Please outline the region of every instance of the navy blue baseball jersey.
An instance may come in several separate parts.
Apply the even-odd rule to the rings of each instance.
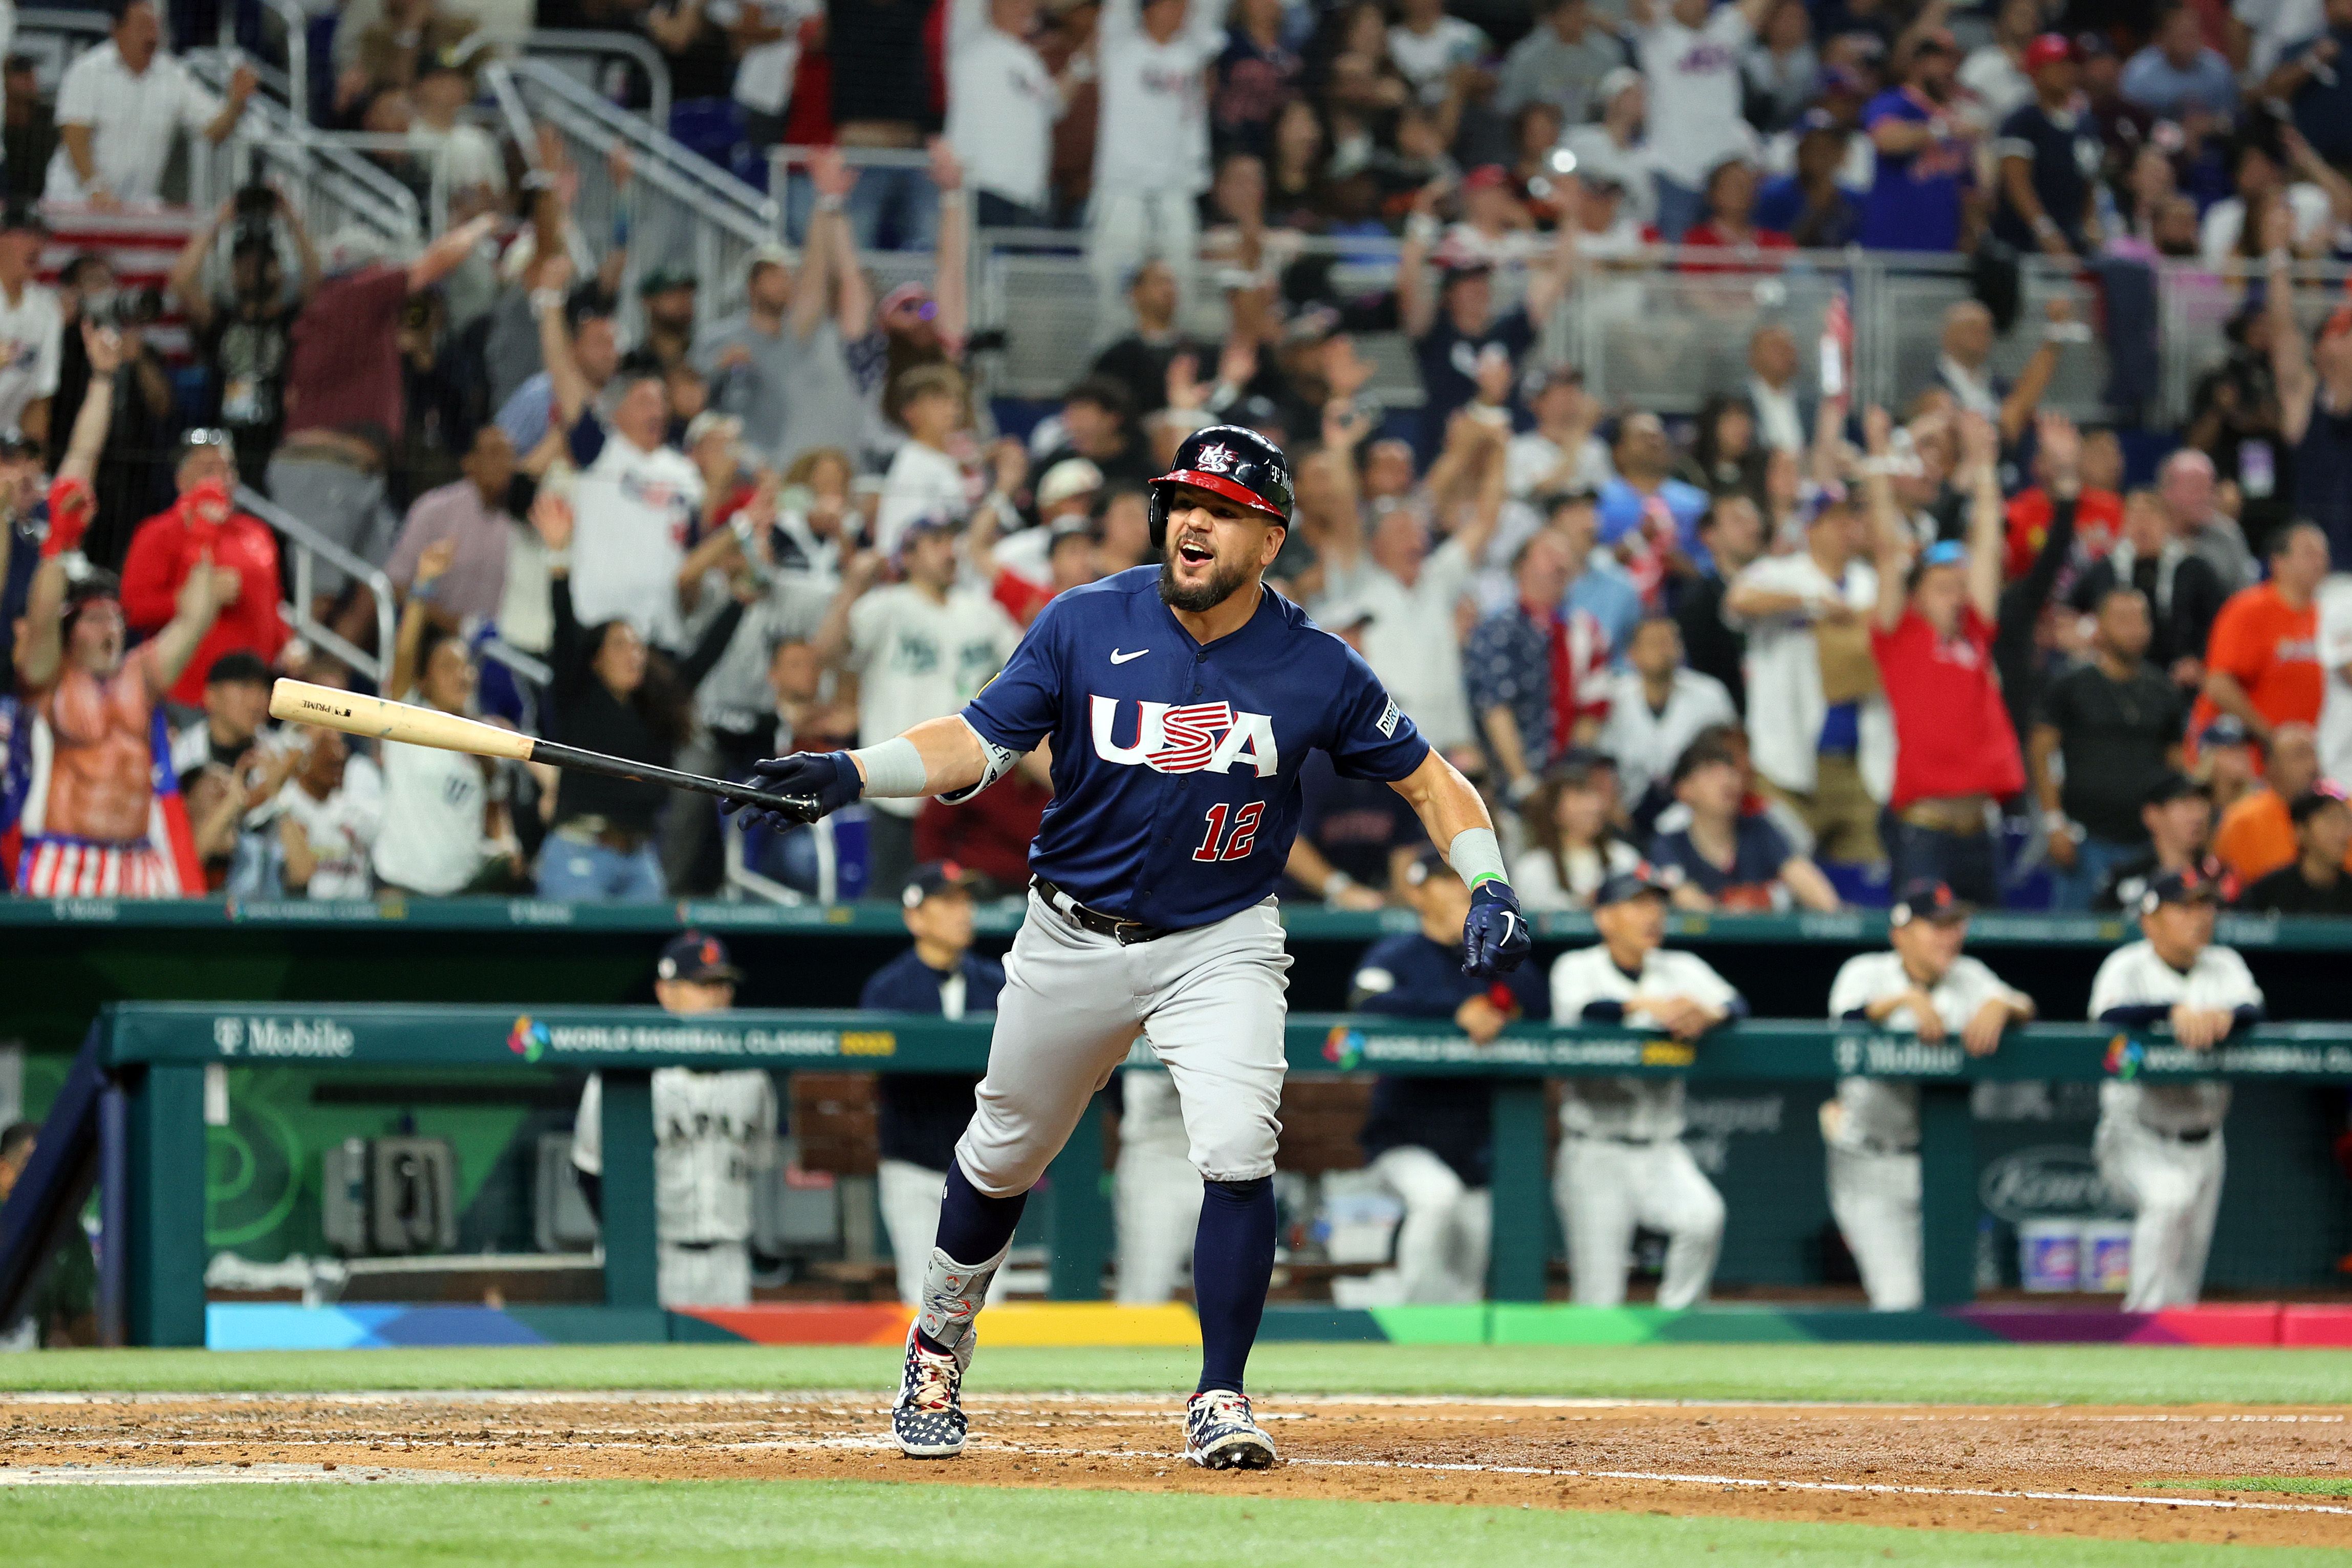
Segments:
[[[983,742],[1017,756],[1052,738],[1054,795],[1031,851],[1030,867],[1086,905],[1150,925],[1182,930],[1217,921],[1267,898],[1284,868],[1300,816],[1299,772],[1310,750],[1326,751],[1341,776],[1395,782],[1419,767],[1430,748],[1360,656],[1270,589],[1245,626],[1204,647],[1192,637],[1158,595],[1158,568],[1140,566],[1055,597],[1003,669],[962,713]]]
[[[973,1113],[976,1075],[948,1073],[886,1073],[877,1076],[877,1127],[880,1155],[942,1172],[953,1158],[953,1148]],[[1001,963],[966,952],[953,973],[930,969],[911,947],[871,976],[861,992],[860,1007],[869,1010],[939,1015],[948,1012],[944,991],[958,977],[964,984],[957,1016],[994,1012],[1006,977]]]
[[[1439,942],[1417,931],[1384,939],[1365,952],[1351,984],[1350,1007],[1365,1013],[1450,1021],[1465,1002],[1479,994],[1507,1003],[1525,1018],[1542,1018],[1549,1005],[1542,971],[1530,963],[1500,979],[1477,979],[1463,973],[1460,942]],[[1423,1147],[1436,1154],[1470,1187],[1485,1186],[1489,1182],[1492,1079],[1475,1078],[1415,1078],[1381,1077],[1375,1084],[1370,1113],[1358,1139],[1368,1160],[1395,1147]]]

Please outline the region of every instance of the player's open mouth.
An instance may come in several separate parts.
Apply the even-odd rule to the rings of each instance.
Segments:
[[[1189,563],[1199,564],[1213,560],[1213,552],[1207,544],[1197,540],[1187,539],[1180,542],[1178,552],[1180,558]]]

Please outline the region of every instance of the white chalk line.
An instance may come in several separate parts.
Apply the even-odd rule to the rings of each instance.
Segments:
[[[556,1478],[495,1475],[372,1466],[338,1466],[331,1469],[316,1464],[255,1464],[248,1466],[134,1467],[42,1466],[0,1468],[0,1488],[79,1486],[163,1486],[312,1483],[341,1484],[383,1481],[404,1484],[513,1484],[549,1480]]]
[[[1698,1473],[1606,1470],[1462,1462],[1297,1458],[1284,1460],[1285,1468],[1382,1470],[1415,1473],[1472,1474],[1717,1487],[1720,1489],[2109,1504],[2153,1508],[2352,1516],[2352,1506],[2127,1494],[1804,1480]],[[570,1478],[354,1466],[328,1472],[316,1465],[259,1463],[244,1467],[0,1467],[0,1486],[357,1480],[376,1479],[433,1483],[461,1481],[521,1483]],[[1180,1450],[1040,1448],[974,1433],[974,1448],[1013,1458],[1106,1459],[1177,1464],[1184,1461]],[[898,1446],[886,1433],[804,1440],[777,1439],[700,1447],[721,1451],[843,1450],[892,1454]],[[566,1447],[593,1449],[641,1447],[642,1444],[573,1441]],[[495,1448],[477,1440],[439,1446],[456,1448]],[[289,1440],[280,1447],[331,1446]]]
[[[1549,1467],[1494,1465],[1472,1462],[1410,1461],[1307,1458],[1283,1459],[1285,1468],[1360,1469],[1498,1475],[1715,1486],[1763,1491],[1784,1490],[1850,1494],[2021,1500],[2042,1501],[2116,1503],[2149,1507],[2352,1515],[2352,1506],[2255,1501],[2220,1499],[2161,1498],[2123,1494],[1934,1487],[1892,1483],[1848,1483],[1688,1473],[1595,1470]],[[1038,1449],[1006,1444],[999,1451],[1034,1457],[1181,1460],[1181,1454],[1133,1451]],[[888,1438],[832,1441],[826,1446],[872,1447],[896,1447]]]
[[[1939,1405],[1921,1401],[1790,1401],[1579,1396],[1318,1394],[1286,1393],[1278,1396],[1284,1406],[1382,1412],[1389,1419],[1443,1420],[1444,1415],[1394,1415],[1398,1407],[1496,1411],[1486,1419],[1508,1419],[1511,1411],[1788,1411],[1793,1415],[1861,1412],[1900,1420],[1926,1423],[2059,1421],[2087,1425],[2185,1424],[2346,1424],[2352,1416],[2341,1412],[2200,1412],[2192,1408],[2143,1413],[2088,1408],[2078,1403]],[[194,1393],[190,1392],[82,1393],[0,1392],[0,1407],[221,1405],[344,1407],[452,1405],[518,1407],[592,1405],[603,1404],[797,1409],[824,1414],[862,1415],[878,1409],[869,1390],[699,1391],[391,1390],[384,1391]],[[1104,1417],[1150,1418],[1181,1408],[1183,1396],[1133,1391],[1080,1394],[968,1394],[966,1407],[1003,1415],[1081,1409]],[[1110,1408],[1110,1400],[1142,1405],[1133,1410]]]

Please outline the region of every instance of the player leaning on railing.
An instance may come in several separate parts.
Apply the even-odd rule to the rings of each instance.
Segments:
[[[860,751],[794,754],[757,764],[759,782],[830,813],[861,798],[964,797],[986,787],[1050,736],[1055,798],[1032,850],[1030,909],[1012,951],[978,1108],[957,1147],[892,1421],[900,1447],[911,1457],[951,1457],[964,1443],[959,1384],[974,1349],[974,1317],[1008,1248],[1027,1194],[1142,1028],[1172,1077],[1205,1192],[1193,1257],[1204,1368],[1186,1415],[1186,1456],[1209,1468],[1266,1467],[1276,1457],[1244,1394],[1244,1371],[1269,1287],[1277,1226],[1273,1189],[1287,962],[1272,892],[1299,823],[1299,771],[1311,749],[1327,751],[1341,775],[1391,783],[1473,891],[1464,931],[1467,972],[1483,975],[1514,969],[1531,945],[1486,810],[1474,788],[1427,744],[1360,658],[1261,582],[1287,534],[1293,485],[1283,452],[1248,429],[1218,426],[1189,437],[1150,493],[1151,535],[1167,558],[1065,593],[1045,608],[1003,672],[963,710]]]

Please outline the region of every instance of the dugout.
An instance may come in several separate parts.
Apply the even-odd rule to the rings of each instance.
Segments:
[[[724,932],[747,972],[746,1005],[806,1008],[846,1005],[866,976],[905,944],[894,909],[707,905],[577,906],[533,900],[342,905],[0,901],[0,1039],[24,1042],[24,1110],[47,1110],[99,1007],[114,1001],[195,999],[255,1005],[218,1010],[223,1017],[301,1017],[349,1002],[475,1003],[505,1030],[525,1011],[646,1001],[652,960],[663,938],[689,922]],[[242,1059],[231,1069],[233,1119],[201,1134],[210,1149],[205,1244],[262,1258],[316,1249],[320,1151],[341,1137],[385,1132],[408,1120],[454,1141],[464,1177],[461,1251],[528,1246],[532,1132],[567,1123],[583,1065],[543,1069],[503,1050],[461,1072],[372,1058],[328,1066],[297,1055]],[[2329,1152],[2346,1124],[2345,1074],[2252,1074],[2231,1117],[2231,1168],[2210,1279],[2216,1291],[2323,1293],[2345,1286],[2336,1263],[2352,1247],[2352,1195]],[[1727,1286],[1799,1293],[1821,1281],[1827,1214],[1814,1110],[1834,1069],[1826,1057],[1801,1072],[1778,1060],[1745,1076],[1724,1056],[1693,1081],[1692,1140],[1733,1208],[1717,1277]],[[1974,1091],[1969,1142],[1977,1199],[1956,1256],[2014,1276],[2007,1203],[2084,1164],[2103,1057],[2089,1064],[2007,1072]],[[1675,917],[1674,942],[1699,951],[1751,996],[1759,1016],[1819,1016],[1837,964],[1884,940],[1881,914]],[[1979,916],[1971,948],[2042,1003],[2044,1019],[2078,1018],[2096,963],[2132,931],[2116,920],[1995,913]],[[2352,923],[2223,918],[2221,937],[2244,951],[2280,1018],[2352,1021],[2352,1008],[2327,982],[2352,951]],[[1337,1008],[1361,949],[1411,919],[1307,909],[1286,911],[1297,965],[1291,999],[1301,1014]],[[1583,917],[1545,916],[1536,963],[1591,939]],[[982,909],[982,946],[1003,946],[1018,916],[1014,906]],[[1321,1042],[1293,1063],[1298,1073],[1338,1071]],[[837,1071],[883,1064],[846,1058],[801,1064]],[[1080,1290],[1068,1266],[1057,1292]]]

